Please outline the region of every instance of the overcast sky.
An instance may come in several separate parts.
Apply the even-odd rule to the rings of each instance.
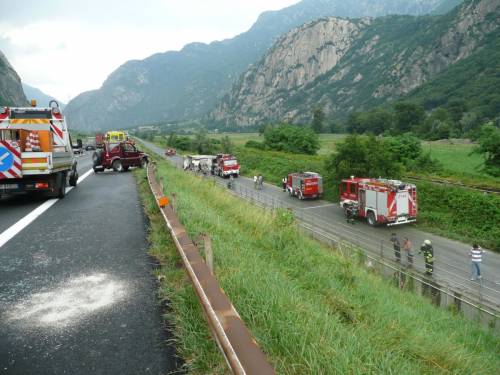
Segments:
[[[142,59],[155,53],[181,49],[185,44],[192,42],[208,42],[229,38],[248,30],[262,11],[280,9],[298,2],[298,0],[146,0],[139,1],[122,0],[0,0],[0,47],[24,82],[41,90],[65,102],[84,91],[99,88],[108,75],[127,60]]]

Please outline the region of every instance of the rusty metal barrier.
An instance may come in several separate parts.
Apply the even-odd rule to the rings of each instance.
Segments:
[[[181,225],[168,201],[164,196],[162,186],[156,181],[155,162],[149,162],[147,170],[148,181],[158,206],[165,220],[199,300],[202,306],[210,329],[232,373],[239,375],[260,375],[275,374],[274,370],[228,298],[220,287],[217,280],[212,274],[201,256],[199,251],[186,232],[185,228]]]

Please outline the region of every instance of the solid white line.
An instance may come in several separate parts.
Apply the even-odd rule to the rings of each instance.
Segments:
[[[55,204],[59,199],[50,199],[45,202],[39,206],[17,222],[0,234],[0,248],[2,247],[9,241],[25,228],[29,225],[37,218]],[[91,169],[78,179],[77,185],[85,179],[91,174],[93,173],[93,170]],[[73,187],[66,188],[66,194],[73,189]]]
[[[327,207],[336,206],[339,204],[335,203],[331,203],[333,204],[328,204],[317,206],[301,208],[303,210],[308,210],[313,209]]]

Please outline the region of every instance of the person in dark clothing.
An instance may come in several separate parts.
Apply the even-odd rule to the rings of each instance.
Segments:
[[[283,192],[285,192],[286,191],[287,179],[285,176],[282,180],[282,184]]]
[[[424,254],[425,264],[426,270],[426,274],[430,276],[433,274],[433,267],[434,263],[433,248],[432,244],[430,240],[425,240],[420,249],[419,254],[423,252]]]
[[[390,241],[393,243],[393,247],[395,255],[396,261],[399,262],[401,261],[401,245],[399,240],[396,235],[396,233],[392,233]]]

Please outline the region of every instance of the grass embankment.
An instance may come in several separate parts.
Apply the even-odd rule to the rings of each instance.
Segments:
[[[368,273],[351,259],[342,258],[299,232],[287,213],[280,212],[275,216],[229,195],[222,189],[191,175],[175,169],[162,160],[158,162],[158,172],[164,178],[166,194],[176,193],[178,217],[193,238],[204,231],[212,237],[217,277],[221,285],[269,358],[279,374],[353,374],[386,373],[413,374],[417,373],[496,374],[500,365],[500,339],[478,328],[474,323],[446,311],[435,308],[422,298],[392,287],[375,275]],[[225,366],[211,342],[192,289],[188,284],[179,259],[160,220],[142,171],[137,171],[138,177],[147,212],[151,217],[152,229],[150,234],[152,253],[160,258],[163,266],[161,272],[165,277],[161,291],[169,299],[172,310],[167,317],[174,322],[178,350],[194,374],[223,373]]]

